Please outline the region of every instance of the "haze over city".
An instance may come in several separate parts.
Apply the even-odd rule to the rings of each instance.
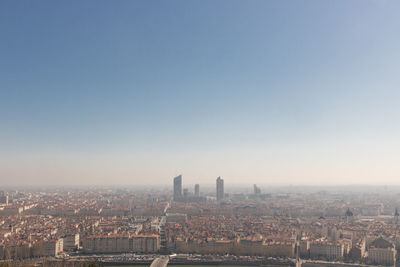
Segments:
[[[16,1],[0,0],[0,267],[205,267],[362,267],[371,266],[400,267],[400,89],[400,1],[378,0],[267,0],[154,0]]]
[[[400,36],[399,1],[70,1],[66,2],[42,1],[0,1],[0,180],[3,185],[170,185],[172,177],[182,174],[186,184],[213,184],[220,175],[227,186],[234,184],[301,185],[400,184],[400,123],[400,90]]]

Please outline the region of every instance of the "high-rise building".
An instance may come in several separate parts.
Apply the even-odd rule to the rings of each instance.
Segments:
[[[187,198],[189,196],[189,192],[188,188],[184,188],[183,190],[183,194],[184,198]]]
[[[199,184],[195,184],[194,190],[195,194],[195,197],[199,197],[200,195],[200,190],[199,192],[200,188]]]
[[[257,195],[261,193],[261,189],[255,184],[254,185],[254,194]]]
[[[182,175],[178,175],[180,176],[175,177],[173,181],[174,201],[182,200]]]
[[[8,205],[9,204],[9,200],[7,195],[2,195],[4,196],[0,196],[0,204],[4,204]]]
[[[216,195],[217,201],[219,201],[223,199],[224,197],[224,180],[219,177],[218,177],[216,181]]]

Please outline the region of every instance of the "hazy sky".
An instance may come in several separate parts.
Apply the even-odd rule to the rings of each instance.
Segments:
[[[28,184],[171,184],[173,176],[183,173],[184,184],[213,183],[218,175],[227,183],[300,184],[400,184],[400,1],[347,1],[236,1],[232,0],[202,1],[4,1],[0,1],[0,181],[2,185]]]

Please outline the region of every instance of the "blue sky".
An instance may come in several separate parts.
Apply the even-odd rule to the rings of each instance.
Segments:
[[[400,176],[399,108],[400,64],[400,2],[394,1],[183,1],[1,1],[0,7],[0,180],[7,184],[151,184],[168,183],[174,175],[182,173],[185,183],[212,183],[217,176],[222,176],[229,183],[290,184],[382,183],[397,184]]]

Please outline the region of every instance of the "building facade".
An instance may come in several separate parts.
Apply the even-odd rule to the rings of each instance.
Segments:
[[[79,234],[71,234],[63,237],[63,250],[66,251],[72,251],[76,250],[79,246]]]
[[[148,253],[154,253],[160,250],[160,239],[159,235],[135,235],[130,237],[128,236],[94,236],[88,237],[83,239],[83,251],[86,253],[125,253],[129,252]]]
[[[392,266],[395,264],[396,254],[395,246],[390,242],[381,237],[375,240],[369,245],[368,250],[368,263],[376,265]]]
[[[343,258],[344,253],[344,249],[342,245],[337,243],[323,242],[311,242],[310,245],[310,257],[313,259],[335,260],[338,260]]]

